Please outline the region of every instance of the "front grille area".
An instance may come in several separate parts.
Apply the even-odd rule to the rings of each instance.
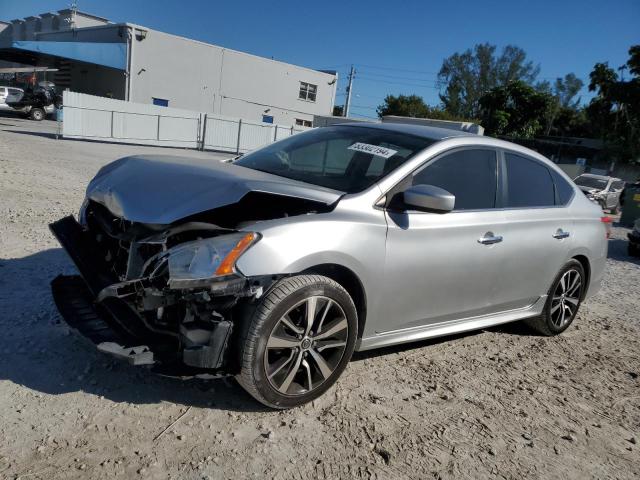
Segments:
[[[135,251],[132,257],[131,250],[133,242],[137,239],[155,233],[144,226],[127,221],[115,216],[104,206],[91,201],[86,210],[86,220],[89,233],[94,239],[97,251],[96,255],[105,265],[109,273],[121,281],[131,278],[133,273],[139,274],[139,268],[146,261],[161,250],[161,245],[143,244],[145,245],[135,244]],[[137,267],[135,272],[131,271],[132,267]]]

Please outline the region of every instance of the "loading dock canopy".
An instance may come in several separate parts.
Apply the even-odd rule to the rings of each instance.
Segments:
[[[126,43],[67,42],[47,41],[13,41],[10,47],[0,48],[0,59],[23,64],[38,65],[58,59],[72,60],[126,71]]]

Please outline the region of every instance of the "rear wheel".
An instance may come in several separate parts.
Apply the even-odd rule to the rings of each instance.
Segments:
[[[33,120],[38,121],[42,121],[45,117],[45,113],[43,109],[37,108],[33,108],[30,112],[30,118]]]
[[[628,255],[632,257],[636,257],[640,256],[640,248],[637,246],[629,242],[628,247]]]
[[[548,298],[541,316],[526,320],[528,325],[542,334],[549,336],[556,335],[566,330],[573,321],[577,313],[582,300],[584,290],[586,286],[586,278],[584,270],[579,261],[571,259],[560,271],[554,281],[548,293]]]
[[[237,378],[238,382],[258,401],[270,407],[280,409],[296,407],[317,398],[333,385],[348,363],[354,350],[357,331],[357,313],[352,299],[343,287],[327,277],[316,275],[301,275],[283,279],[264,297],[252,313],[242,342],[241,371]]]

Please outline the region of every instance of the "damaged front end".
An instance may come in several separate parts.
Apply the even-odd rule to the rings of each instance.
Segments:
[[[191,376],[200,374],[219,375],[234,373],[234,360],[227,351],[234,333],[234,319],[239,302],[260,296],[276,277],[248,279],[234,268],[237,258],[259,240],[260,234],[226,228],[204,221],[188,221],[175,225],[156,225],[131,222],[115,216],[102,204],[88,201],[81,212],[81,225],[71,215],[51,224],[50,228],[75,263],[82,276],[59,276],[52,283],[53,295],[59,310],[69,325],[91,340],[100,350],[138,365],[152,365],[162,373],[180,376]]]
[[[279,278],[278,274],[248,278],[235,269],[235,260],[260,239],[260,234],[251,230],[260,221],[331,211],[342,196],[340,192],[232,164],[168,156],[134,156],[123,158],[104,166],[91,181],[77,221],[70,216],[51,224],[50,228],[77,266],[82,277],[57,277],[51,285],[58,308],[69,324],[97,344],[99,349],[137,364],[152,364],[182,377],[198,373],[216,374],[235,373],[234,357],[229,348],[240,330],[238,316],[245,306]]]

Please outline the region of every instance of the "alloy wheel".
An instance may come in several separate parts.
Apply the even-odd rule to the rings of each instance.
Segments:
[[[571,321],[576,313],[579,306],[583,288],[582,281],[582,276],[578,270],[574,269],[570,269],[563,274],[555,289],[551,304],[551,321],[557,328],[561,328]]]
[[[282,394],[295,396],[306,394],[317,388],[329,378],[338,366],[347,347],[348,333],[348,322],[343,309],[336,301],[324,296],[310,296],[292,307],[279,319],[269,335],[264,355],[264,365],[266,376],[272,387]]]

